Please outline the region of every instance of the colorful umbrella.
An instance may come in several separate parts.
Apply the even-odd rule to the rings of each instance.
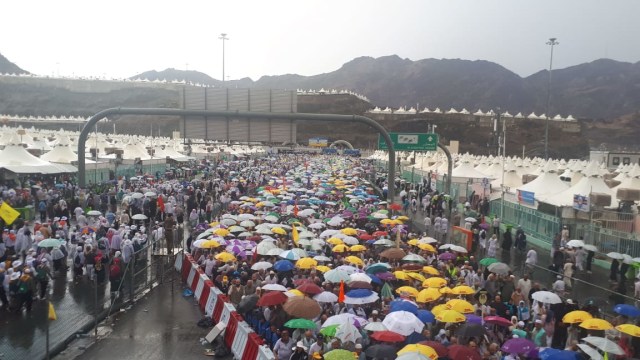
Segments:
[[[294,264],[287,260],[280,260],[275,263],[273,267],[276,271],[280,272],[284,272],[291,271],[294,269]]]
[[[440,272],[438,270],[431,266],[424,266],[422,270],[425,273],[429,275],[440,276]]]
[[[422,303],[431,302],[436,300],[440,298],[442,295],[438,289],[439,288],[427,288],[422,290],[421,290],[416,298],[416,301]]]
[[[640,337],[640,327],[636,325],[630,324],[623,324],[615,327],[617,330],[624,333],[634,337]]]
[[[494,324],[499,326],[508,327],[513,326],[513,325],[508,319],[498,316],[486,316],[484,319],[485,322],[490,324]]]
[[[271,291],[261,296],[257,303],[257,306],[273,306],[283,304],[289,299],[283,292],[279,291]]]
[[[320,331],[320,333],[326,336],[333,337],[334,337],[337,331],[337,328],[341,325],[337,324],[334,324],[336,325],[332,325],[325,327],[323,327]]]
[[[293,297],[288,299],[285,303],[283,307],[286,313],[294,317],[307,319],[311,319],[315,318],[320,314],[322,310],[319,304],[314,300],[310,298],[306,297]]]
[[[499,261],[500,260],[490,257],[486,257],[488,258],[484,258],[479,261],[479,264],[483,266],[488,266],[494,263],[498,263]]]
[[[410,344],[402,348],[397,354],[401,355],[409,353],[416,353],[421,354],[427,357],[432,360],[438,359],[438,355],[436,351],[431,347],[426,345],[418,344]]]
[[[563,322],[568,324],[581,323],[588,319],[592,319],[593,317],[591,314],[585,311],[580,310],[576,310],[568,313],[563,316],[562,321]]]
[[[405,340],[405,336],[402,335],[391,331],[385,330],[387,331],[377,331],[372,334],[371,337],[372,338],[378,341],[392,343],[398,342],[402,342]]]
[[[448,347],[448,357],[452,359],[476,360],[481,360],[482,358],[479,353],[475,350],[467,346],[461,345],[452,345]]]
[[[236,261],[236,257],[234,255],[227,252],[222,252],[215,256],[216,259],[223,262],[229,262]]]
[[[300,269],[310,269],[318,265],[318,263],[315,259],[311,258],[301,258],[296,262],[295,266]]]
[[[506,341],[502,346],[502,350],[510,354],[525,354],[531,351],[536,348],[536,345],[530,340],[523,338],[513,338]]]
[[[451,300],[450,300],[445,304],[449,309],[454,310],[460,313],[465,314],[470,314],[475,312],[475,308],[472,304],[465,300],[459,299],[453,299]]]
[[[427,288],[431,287],[432,288],[439,288],[443,287],[447,285],[447,281],[443,278],[439,277],[431,277],[433,278],[429,278],[423,282],[422,286]]]
[[[324,290],[317,285],[312,282],[308,281],[305,282],[296,288],[298,289],[297,290],[309,295],[317,295],[322,293],[323,291]]]
[[[341,349],[336,349],[328,352],[323,355],[324,360],[354,360],[354,354],[353,352]]]
[[[466,321],[466,319],[464,315],[454,310],[445,310],[440,312],[440,313],[436,315],[436,320],[446,323],[457,323]]]
[[[468,286],[464,285],[460,285],[453,288],[452,289],[452,294],[457,295],[470,295],[475,293],[475,290],[472,288]]]
[[[389,330],[400,334],[406,336],[410,335],[414,332],[421,333],[425,325],[412,313],[405,311],[397,311],[387,314],[382,322]]]
[[[409,286],[403,286],[397,289],[396,288],[396,293],[400,295],[401,295],[405,294],[415,298],[418,294],[419,293],[418,290],[413,287]]]
[[[316,329],[317,327],[316,323],[314,321],[306,319],[294,319],[287,321],[284,325],[285,327],[299,329]]]
[[[439,357],[447,357],[448,353],[448,349],[442,343],[435,341],[422,341],[417,344],[425,345],[430,347],[434,349]]]
[[[579,326],[581,327],[590,330],[605,330],[612,329],[613,325],[609,322],[603,319],[593,318],[583,321]]]
[[[640,315],[640,309],[636,308],[635,306],[627,304],[616,304],[613,309],[615,313],[629,317],[639,317]]]

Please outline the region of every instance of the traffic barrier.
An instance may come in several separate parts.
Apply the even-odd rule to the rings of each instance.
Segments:
[[[181,272],[182,279],[192,290],[201,310],[215,322],[225,324],[225,329],[223,340],[233,353],[235,359],[244,360],[274,360],[275,356],[265,343],[264,339],[258,335],[236,310],[224,293],[214,285],[213,281],[209,278],[193,259],[191,255],[187,253],[182,257],[177,257],[174,265],[176,270]]]

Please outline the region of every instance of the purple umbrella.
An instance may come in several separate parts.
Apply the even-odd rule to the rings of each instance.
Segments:
[[[481,324],[482,322],[482,318],[479,316],[471,314],[467,314],[469,315],[466,315],[467,321],[468,323],[472,323]]]
[[[349,218],[353,217],[353,213],[351,211],[345,210],[344,212],[343,210],[342,217],[345,218]]]
[[[377,273],[376,276],[380,279],[384,281],[391,281],[396,280],[396,278],[394,274],[389,272],[384,272],[380,273]]]
[[[511,354],[522,354],[527,353],[536,348],[536,345],[531,341],[527,339],[521,338],[513,338],[508,340],[503,344],[502,349],[504,351]]]
[[[230,252],[236,255],[238,255],[244,252],[244,249],[241,247],[237,245],[231,245],[226,247],[226,251]]]
[[[444,261],[452,260],[456,259],[456,256],[453,254],[449,252],[446,252],[439,255],[439,257],[440,260],[446,260]]]

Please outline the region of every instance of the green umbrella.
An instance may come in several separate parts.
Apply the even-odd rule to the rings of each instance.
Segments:
[[[330,325],[320,330],[320,333],[326,336],[333,337],[334,337],[337,331],[337,327],[338,329],[339,325]]]
[[[389,284],[385,282],[380,292],[380,297],[384,299],[385,298],[392,298],[394,297],[393,292],[393,290]]]
[[[60,246],[62,243],[62,241],[58,239],[53,238],[49,238],[41,241],[36,245],[39,247],[53,247]]]
[[[336,349],[328,352],[324,354],[324,359],[327,360],[354,360],[354,354],[353,352],[341,349]]]
[[[494,263],[500,262],[499,261],[499,260],[494,258],[490,258],[484,258],[479,261],[479,264],[483,266],[488,266]]]
[[[289,223],[287,224],[291,224],[295,222],[301,223],[302,222],[298,219],[294,218],[290,218],[287,222]]]
[[[284,324],[285,327],[299,329],[317,329],[317,327],[316,323],[311,320],[299,318],[300,319],[294,319],[290,320]]]

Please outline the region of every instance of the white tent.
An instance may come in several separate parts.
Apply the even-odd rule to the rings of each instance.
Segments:
[[[488,176],[476,170],[471,163],[468,157],[464,156],[459,165],[454,168],[452,172],[452,178],[467,178],[482,179]]]
[[[553,162],[548,162],[543,169],[542,173],[534,180],[518,188],[517,190],[533,192],[536,199],[540,200],[542,196],[548,195],[557,194],[567,189],[569,187],[565,182],[561,181],[557,173],[557,168]]]
[[[11,144],[5,147],[4,150],[0,151],[0,168],[3,168],[17,174],[52,174],[77,172],[77,168],[73,166],[61,164],[53,164],[47,161],[38,158],[27,152],[25,148],[19,145]]]
[[[515,165],[509,161],[505,165],[504,182],[504,186],[509,187],[509,192],[513,193],[517,192],[514,190],[522,186],[522,177],[517,173]],[[503,180],[501,176],[491,182],[493,188],[500,188]]]
[[[575,185],[559,193],[551,195],[549,194],[541,197],[540,201],[559,207],[573,205],[573,199],[575,194],[586,196],[590,195],[592,193],[600,193],[609,194],[615,199],[615,195],[613,192],[606,184],[603,179],[599,174],[598,166],[594,163],[590,163],[590,165],[583,171],[584,177]]]

